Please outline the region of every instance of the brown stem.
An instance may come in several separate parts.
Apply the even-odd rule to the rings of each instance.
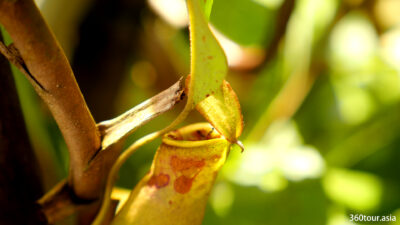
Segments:
[[[333,20],[327,28],[323,36],[317,42],[313,48],[311,54],[311,64],[309,68],[297,71],[289,78],[284,86],[271,103],[266,112],[261,117],[257,124],[253,129],[250,135],[248,136],[247,141],[254,142],[259,141],[272,122],[281,119],[287,119],[292,117],[297,111],[307,96],[319,74],[326,69],[327,65],[320,59],[323,57],[321,52],[330,35],[330,34],[334,27],[346,14],[350,10],[343,4],[341,4]]]
[[[95,211],[99,203],[100,195],[104,188],[104,183],[110,168],[115,161],[119,154],[119,141],[134,129],[162,113],[170,109],[181,100],[183,89],[180,81],[168,89],[124,115],[116,119],[99,125],[102,130],[101,135],[88,109],[77,84],[69,64],[62,50],[32,0],[0,0],[0,21],[9,33],[15,43],[7,47],[0,42],[0,52],[4,55],[22,71],[33,85],[36,91],[48,106],[60,129],[68,146],[70,158],[70,172],[68,180],[61,183],[38,201],[49,222],[53,223],[77,211],[92,209]],[[102,144],[106,140],[110,141]]]
[[[62,50],[44,20],[36,6],[32,0],[0,0],[0,21],[10,35],[26,67],[26,71],[31,75],[30,81],[34,80],[33,85],[38,93],[48,106],[58,125],[68,146],[70,157],[70,172],[69,183],[78,197],[85,199],[95,199],[100,195],[102,178],[86,172],[85,167],[88,161],[100,146],[100,136],[93,119],[88,109],[77,84],[70,66]]]
[[[123,114],[111,120],[97,124],[102,135],[102,147],[87,164],[87,171],[92,171],[97,176],[106,178],[111,167],[118,157],[120,148],[118,146],[124,138],[139,127],[146,123],[157,116],[173,108],[174,105],[181,101],[184,96],[183,91],[184,89],[182,79],[181,79],[169,88],[142,103]],[[77,198],[65,181],[62,181],[38,201],[49,222],[53,223],[76,212],[84,209],[88,212],[96,212],[99,206],[100,201],[87,201]]]
[[[291,15],[294,9],[295,5],[295,0],[285,0],[279,10],[277,18],[275,35],[274,36],[266,51],[267,54],[265,59],[265,63],[268,63],[275,56],[278,49],[279,43],[283,37],[286,32],[286,29]]]
[[[282,4],[278,11],[275,27],[276,28],[275,33],[271,41],[265,50],[266,54],[264,61],[254,70],[260,70],[269,64],[274,58],[275,57],[278,50],[279,44],[286,32],[286,29],[291,15],[294,9],[295,5],[295,0],[285,0]]]
[[[59,183],[53,187],[53,189],[45,194],[38,202],[41,207],[42,212],[46,215],[47,220],[50,224],[54,224],[55,222],[60,220],[84,208],[87,208],[91,206],[96,204],[96,201],[90,202],[79,202],[80,200],[76,198],[69,186],[67,184],[66,180],[64,180]]]
[[[0,224],[5,225],[11,224],[15,225],[46,224],[46,219],[35,203],[42,193],[41,181],[39,176],[38,165],[33,151],[30,145],[23,118],[14,82],[9,64],[6,58],[0,55],[0,156]],[[0,32],[0,42],[2,38]]]

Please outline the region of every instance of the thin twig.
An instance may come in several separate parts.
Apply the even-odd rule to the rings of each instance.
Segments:
[[[183,99],[183,94],[184,88],[181,79],[170,87],[157,95],[149,99],[123,114],[111,120],[99,123],[98,126],[102,135],[102,148],[91,157],[87,164],[87,170],[97,170],[96,176],[101,176],[105,178],[113,165],[118,164],[119,148],[114,148],[115,145],[136,129],[146,123],[150,120],[171,109],[179,102]],[[93,200],[88,200],[80,199],[78,195],[77,197],[65,181],[62,181],[38,201],[42,208],[50,223],[55,222],[85,208],[92,207],[98,207],[100,198]],[[109,207],[108,206],[103,211],[108,213]],[[108,189],[110,195],[112,189]],[[126,155],[126,152],[120,156]]]
[[[107,147],[117,142],[123,138],[130,134],[139,127],[168,110],[172,108],[175,104],[181,100],[181,96],[183,92],[183,85],[182,78],[169,88],[129,110],[116,118],[99,123],[98,127],[102,137],[102,150],[107,149]]]
[[[312,49],[311,54],[310,64],[309,68],[305,69],[296,70],[288,80],[273,100],[250,133],[247,138],[247,142],[255,142],[259,141],[272,122],[281,119],[287,119],[292,117],[300,107],[309,93],[317,77],[326,67],[326,65],[320,61],[320,52],[324,45],[328,39],[330,34],[334,27],[343,17],[350,10],[342,3],[337,11],[332,21],[328,26],[323,36],[318,41]]]
[[[117,174],[119,170],[126,160],[141,147],[146,144],[150,142],[172,130],[178,125],[185,120],[188,115],[193,108],[192,105],[187,103],[183,110],[173,122],[163,129],[159,131],[154,132],[147,135],[133,143],[127,150],[123,152],[112,167],[110,172],[108,176],[105,190],[104,197],[100,210],[97,216],[92,225],[101,225],[105,219],[109,208],[111,204],[111,195],[114,184],[116,180]]]
[[[256,71],[260,70],[266,66],[273,60],[277,53],[279,44],[283,38],[286,32],[287,26],[291,15],[294,9],[295,5],[295,0],[285,0],[282,4],[278,11],[276,21],[275,27],[276,29],[271,41],[268,45],[265,50],[266,55],[263,62],[255,68]]]

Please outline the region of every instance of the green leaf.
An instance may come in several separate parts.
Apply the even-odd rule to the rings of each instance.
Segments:
[[[325,175],[322,183],[326,193],[333,201],[346,206],[353,210],[364,211],[376,209],[379,205],[383,194],[383,185],[379,177],[372,174],[360,171],[349,170],[349,169],[332,168]]]
[[[210,18],[210,21],[216,29],[229,38],[239,44],[246,46],[266,46],[271,40],[275,31],[276,16],[278,10],[273,8],[268,8],[254,0],[214,0],[213,8],[213,12]]]
[[[224,135],[226,139],[233,143],[237,141],[237,138],[241,135],[243,128],[243,117],[241,113],[240,105],[237,97],[235,93],[231,87],[228,82],[224,81],[222,87],[222,91],[218,91],[208,97],[197,105],[196,108],[213,126],[217,131]]]
[[[213,0],[206,0],[204,8],[205,15],[207,19],[208,22],[209,19],[211,14],[213,2]]]
[[[193,107],[211,94],[215,93],[220,87],[227,73],[228,67],[226,58],[221,47],[211,32],[209,28],[207,20],[203,12],[203,8],[204,4],[203,0],[187,0],[187,4],[189,13],[190,23],[191,51],[191,78],[188,85],[189,92],[188,95],[188,104],[192,104]]]

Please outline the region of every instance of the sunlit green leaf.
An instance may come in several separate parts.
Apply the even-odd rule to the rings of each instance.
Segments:
[[[237,97],[235,93],[231,87],[228,82],[224,81],[222,87],[222,91],[219,91],[211,95],[197,105],[196,108],[215,128],[231,142],[236,142],[237,138],[241,135],[243,128],[243,120],[242,116],[239,102]]]
[[[213,9],[213,13],[211,14],[210,21],[218,30],[230,39],[242,45],[249,46],[264,46],[270,42],[276,29],[275,24],[276,22],[277,8],[268,8],[258,3],[254,0],[214,0]]]
[[[191,54],[191,78],[188,85],[189,90],[188,99],[188,104],[192,104],[194,106],[211,94],[213,94],[218,91],[227,73],[227,63],[226,58],[222,49],[211,32],[208,25],[207,20],[203,12],[204,1],[200,0],[188,0],[187,4],[189,12],[190,22]]]
[[[212,10],[213,0],[206,0],[204,9],[205,15],[207,19],[208,21],[210,17],[210,15]]]

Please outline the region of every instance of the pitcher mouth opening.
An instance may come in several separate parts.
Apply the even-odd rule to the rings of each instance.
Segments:
[[[198,124],[193,124],[168,133],[163,137],[163,143],[173,146],[186,147],[192,147],[201,146],[207,144],[209,144],[220,141],[226,141],[226,139],[214,128],[208,123],[196,123]]]

